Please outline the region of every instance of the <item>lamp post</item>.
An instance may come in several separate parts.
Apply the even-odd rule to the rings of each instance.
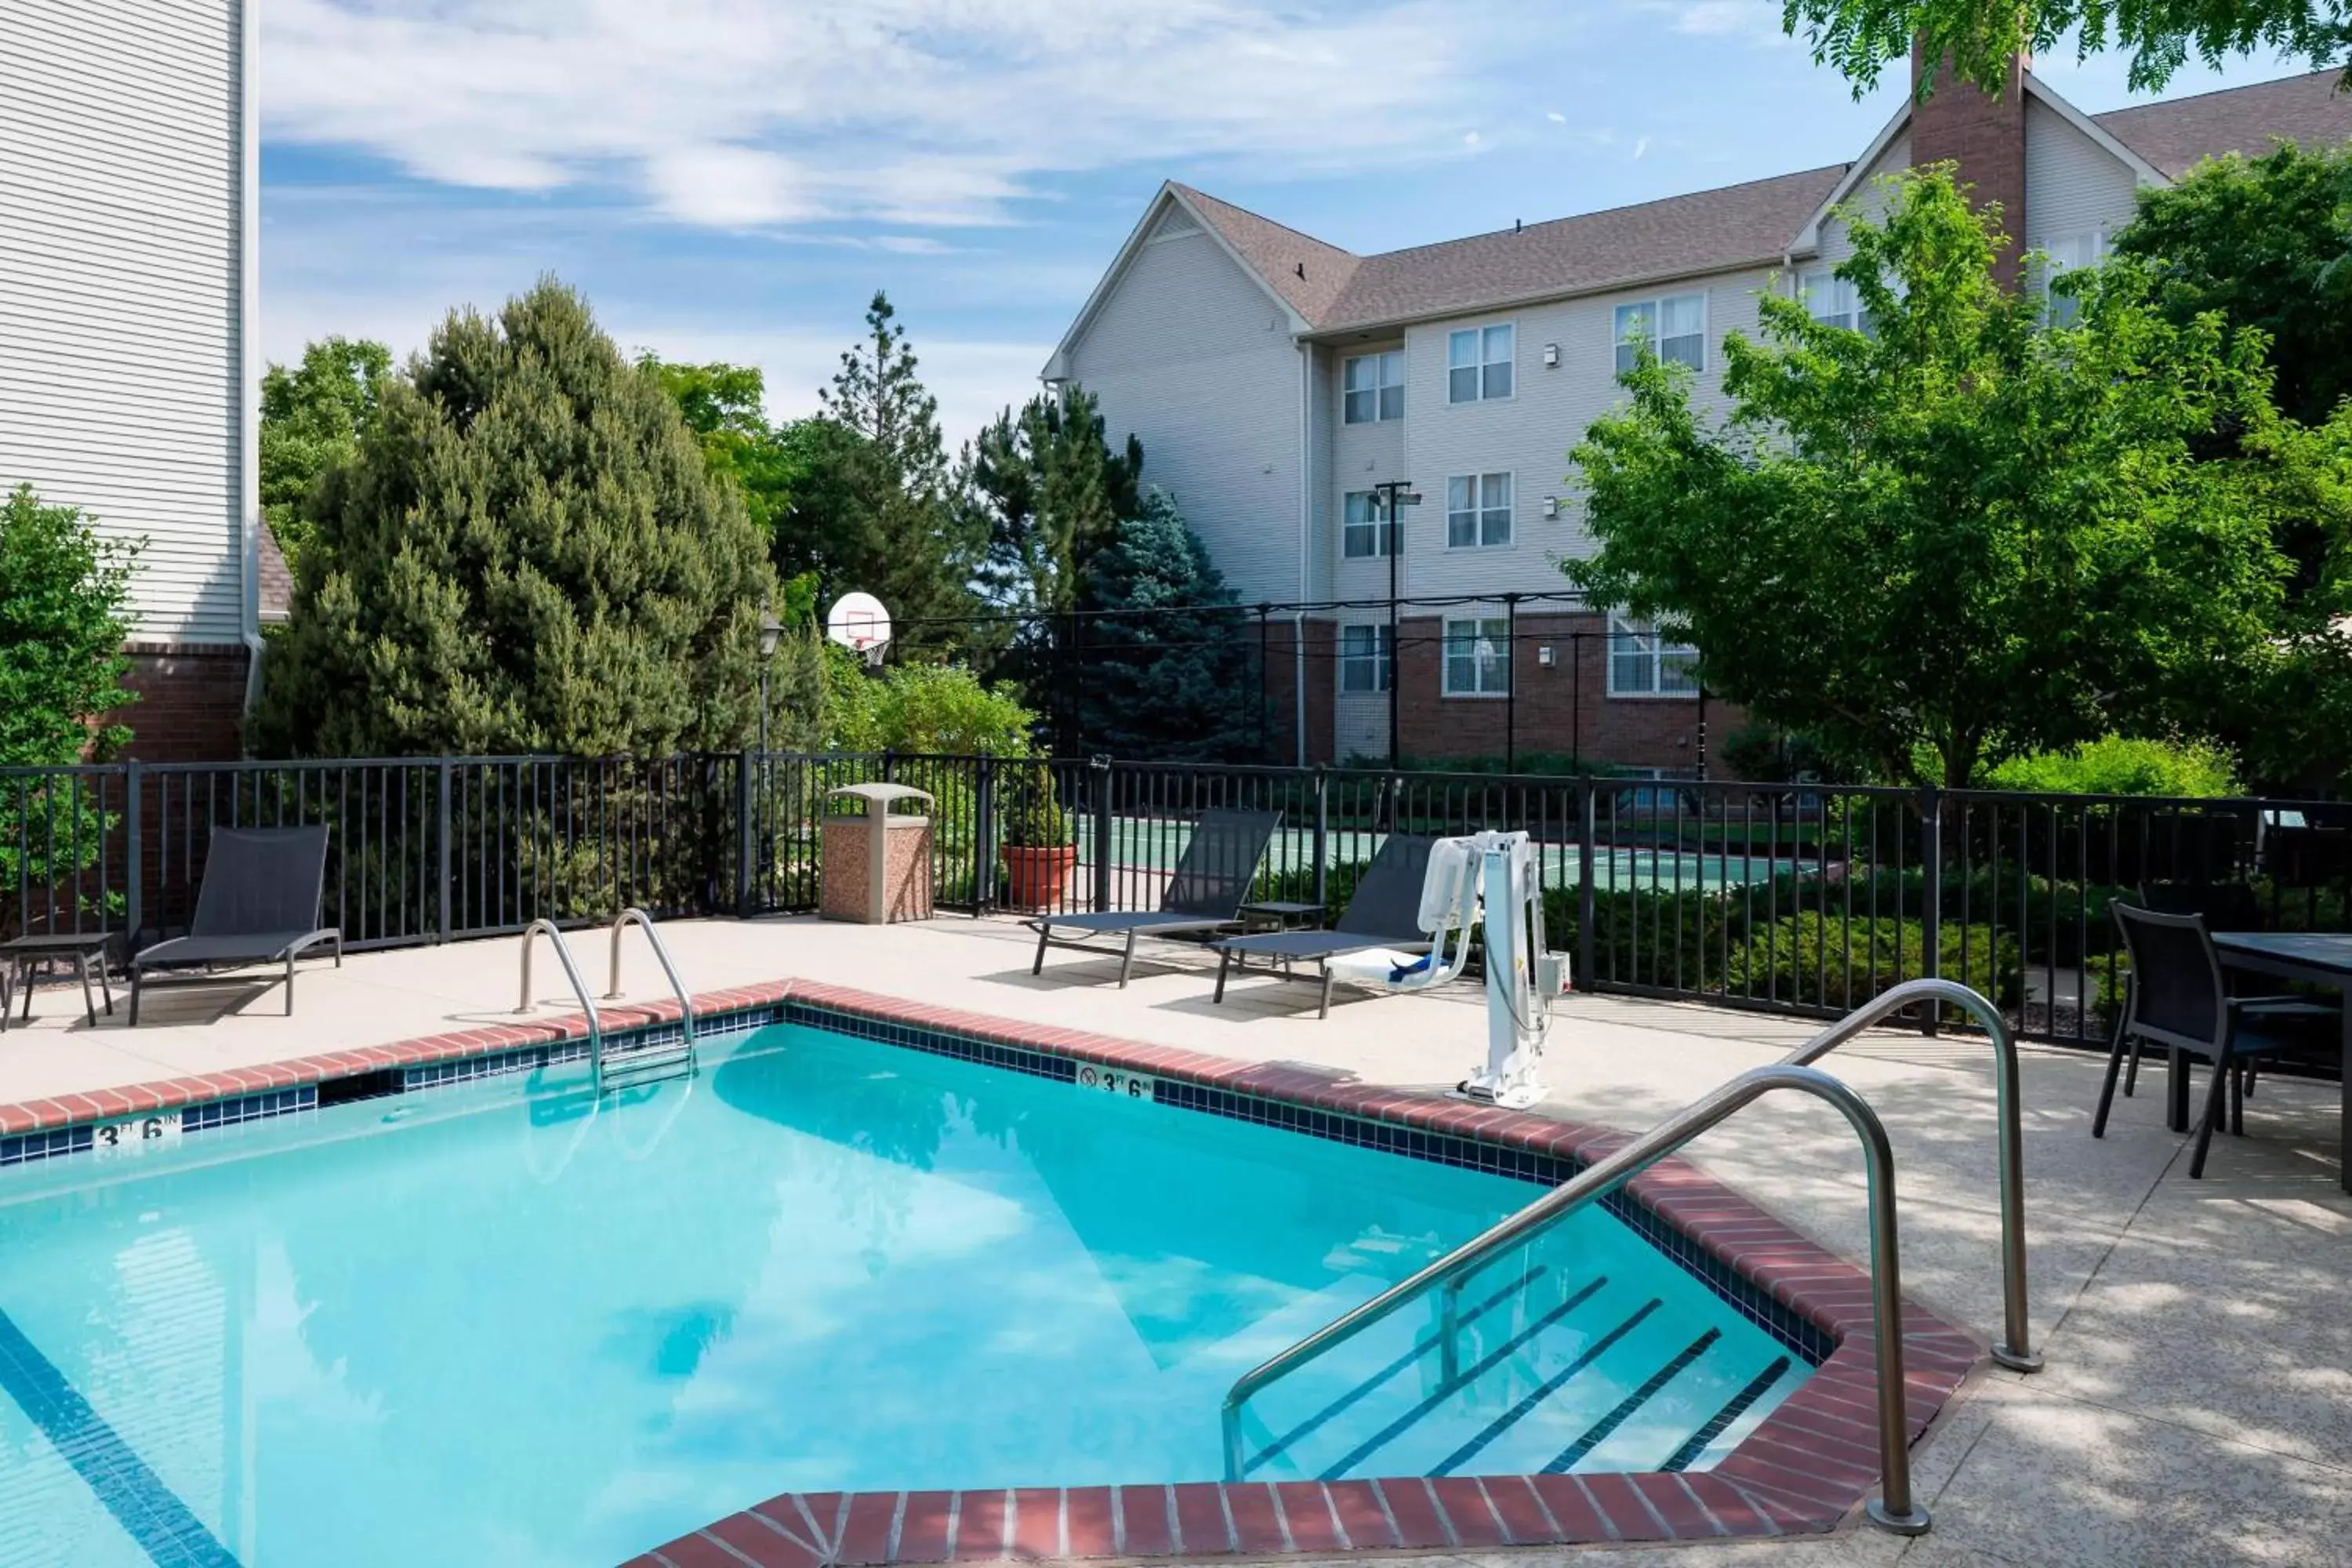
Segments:
[[[1421,505],[1422,498],[1407,480],[1376,482],[1373,492],[1381,497],[1381,514],[1375,521],[1385,527],[1389,570],[1389,632],[1387,676],[1389,696],[1390,765],[1392,771],[1398,766],[1400,755],[1399,656],[1399,560],[1402,543],[1401,507]]]
[[[772,658],[779,646],[784,627],[773,616],[771,603],[763,598],[761,617],[759,627],[760,673],[759,748],[763,758],[769,748],[769,674]]]

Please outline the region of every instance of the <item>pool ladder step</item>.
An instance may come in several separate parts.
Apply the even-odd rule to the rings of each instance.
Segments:
[[[534,940],[542,932],[548,937],[586,1019],[593,1082],[597,1097],[694,1075],[698,1071],[696,1046],[696,1016],[692,1001],[651,916],[639,907],[623,909],[611,923],[607,1001],[621,997],[621,940],[625,927],[635,923],[642,929],[679,1004],[678,1035],[623,1049],[607,1051],[596,1003],[590,995],[559,928],[550,919],[534,920],[523,932],[518,1014],[528,1014],[535,1010],[530,972]]]

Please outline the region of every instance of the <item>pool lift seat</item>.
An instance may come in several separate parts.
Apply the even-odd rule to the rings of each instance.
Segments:
[[[586,1019],[593,1089],[596,1098],[681,1078],[691,1079],[699,1071],[696,1047],[696,1016],[692,1002],[651,916],[638,907],[623,909],[611,924],[607,1002],[620,997],[621,941],[626,925],[640,925],[677,999],[680,1010],[677,1035],[623,1051],[607,1051],[596,1003],[590,995],[559,928],[549,919],[535,920],[524,931],[520,965],[520,985],[517,1014],[527,1015],[534,1010],[530,965],[536,937],[546,934]]]

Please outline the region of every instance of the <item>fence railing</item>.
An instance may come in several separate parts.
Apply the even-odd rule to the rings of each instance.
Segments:
[[[1154,908],[1200,812],[1221,805],[1276,810],[1283,818],[1257,877],[1256,896],[1319,901],[1336,915],[1387,835],[1525,828],[1536,838],[1549,932],[1572,952],[1579,987],[1823,1016],[1839,1015],[1906,979],[1955,978],[1996,999],[2026,1037],[2103,1043],[2126,972],[2107,906],[2149,882],[2246,883],[2273,928],[2345,931],[2352,901],[2352,805],[2277,800],[2035,795],[1852,786],[894,754],[698,753],[661,758],[466,757],[0,769],[0,936],[28,929],[118,931],[134,947],[187,924],[214,826],[326,824],[331,830],[324,913],[354,948],[398,946],[521,931],[533,919],[599,923],[627,904],[666,914],[753,915],[814,909],[825,791],[885,779],[932,794],[934,881],[940,907],[975,914],[1013,906],[1002,850],[1041,798],[1065,808],[1076,851],[1070,871],[1027,891],[1053,910]]]

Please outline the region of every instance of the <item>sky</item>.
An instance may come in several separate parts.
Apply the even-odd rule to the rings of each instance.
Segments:
[[[1036,390],[1036,373],[1163,179],[1176,178],[1360,253],[1391,249],[1853,159],[1897,106],[1906,68],[1863,96],[1780,32],[1778,0],[276,0],[263,9],[262,347],[276,361],[330,333],[381,339],[404,357],[455,305],[491,310],[548,272],[581,289],[624,349],[761,366],[772,419],[810,413],[876,289],[887,289],[908,331],[951,447]],[[2122,56],[2041,60],[2037,74],[2091,113],[2128,103]],[[2263,58],[2179,75],[2167,97],[2294,73],[2295,63]]]

